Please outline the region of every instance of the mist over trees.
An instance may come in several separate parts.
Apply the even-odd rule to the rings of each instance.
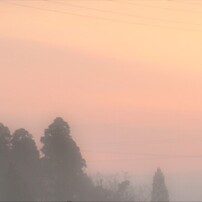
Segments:
[[[68,124],[61,118],[56,118],[52,124],[46,129],[44,134],[41,139],[43,146],[41,150],[43,155],[44,155],[41,160],[42,165],[42,169],[44,180],[44,194],[43,199],[48,200],[59,200],[59,201],[67,199],[70,200],[79,200],[86,196],[82,196],[82,186],[84,190],[87,178],[83,170],[86,166],[86,163],[81,154],[79,148],[74,141],[70,135],[70,129]],[[89,182],[90,185],[90,179]],[[48,196],[48,198],[45,197]]]
[[[165,181],[164,176],[160,168],[158,168],[153,178],[153,183],[152,190],[151,201],[158,202],[167,202],[169,201],[169,197],[167,188],[165,184]]]
[[[91,177],[86,174],[85,170],[86,166],[86,162],[81,153],[79,148],[73,139],[70,133],[70,126],[61,118],[56,118],[45,130],[41,138],[42,147],[40,151],[38,149],[32,135],[26,130],[22,128],[17,130],[12,134],[10,133],[9,128],[0,123],[0,201],[74,201],[157,201],[169,201],[168,193],[162,171],[158,169],[153,179],[153,183],[152,192],[145,188],[132,185],[130,179],[124,179],[120,180],[100,175],[96,177]]]

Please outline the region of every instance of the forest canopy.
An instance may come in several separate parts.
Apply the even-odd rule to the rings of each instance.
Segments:
[[[41,138],[42,147],[40,151],[39,150],[32,135],[26,130],[22,128],[16,130],[12,135],[9,128],[0,123],[0,201],[65,201],[69,200],[74,201],[138,201],[169,201],[168,193],[162,171],[158,168],[154,176],[151,195],[149,189],[145,188],[142,189],[132,186],[130,179],[124,179],[123,181],[107,179],[103,176],[93,178],[87,175],[85,171],[87,164],[83,157],[79,147],[70,134],[70,126],[62,118],[58,117],[44,131],[44,133]]]

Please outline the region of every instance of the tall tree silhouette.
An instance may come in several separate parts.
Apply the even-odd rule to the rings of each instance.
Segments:
[[[151,201],[154,202],[167,202],[169,201],[169,197],[167,188],[165,182],[164,176],[160,168],[158,168],[153,178],[153,183],[152,190]]]
[[[39,152],[34,141],[32,136],[29,132],[24,129],[19,129],[14,132],[11,142],[12,148],[12,163],[15,167],[18,178],[22,177],[21,181],[19,180],[18,179],[19,183],[22,182],[26,185],[26,190],[24,190],[24,194],[25,195],[21,194],[22,199],[20,200],[36,200],[38,194],[37,190],[39,187]]]
[[[44,180],[44,190],[46,190],[45,195],[42,199],[49,200],[76,200],[80,198],[79,194],[80,184],[82,180],[87,178],[82,169],[86,167],[86,161],[82,158],[79,147],[77,146],[75,142],[70,135],[70,129],[68,124],[61,118],[56,118],[52,124],[45,131],[44,137],[43,135],[40,141],[44,144],[41,150],[44,155],[42,159],[43,172]]]
[[[4,186],[4,179],[7,173],[8,168],[10,159],[10,143],[11,135],[9,130],[7,126],[6,128],[1,122],[0,125],[0,200],[3,200],[2,197]]]

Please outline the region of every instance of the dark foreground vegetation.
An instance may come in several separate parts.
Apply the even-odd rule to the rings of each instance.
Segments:
[[[82,156],[79,148],[70,135],[70,129],[68,124],[61,118],[56,118],[52,124],[45,130],[43,135],[41,138],[42,148],[40,153],[31,134],[24,129],[18,129],[12,135],[8,129],[9,128],[0,123],[0,201],[151,201],[169,201],[168,192],[166,188],[163,175],[160,169],[157,169],[153,179],[153,185],[151,193],[146,189],[139,189],[132,187],[129,179],[118,182],[113,181],[109,186],[105,186],[104,179],[101,178],[94,180],[85,173],[86,162]]]

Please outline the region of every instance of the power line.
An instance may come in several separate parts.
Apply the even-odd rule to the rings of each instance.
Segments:
[[[96,8],[86,7],[82,6],[69,3],[65,2],[66,3],[54,0],[51,0],[51,2],[58,4],[59,4],[72,7],[84,9],[96,11],[101,12],[112,14],[115,14],[125,16],[131,17],[144,19],[155,20],[165,22],[180,24],[186,24],[191,25],[202,26],[202,24],[196,23],[187,22],[181,21],[177,21],[166,19],[157,18],[151,17],[142,16],[131,14],[121,12],[105,10]]]
[[[148,153],[140,153],[130,152],[126,152],[110,151],[99,151],[93,150],[95,151],[91,150],[80,150],[83,151],[85,153],[99,153],[108,154],[112,154],[125,155],[123,156],[129,155],[138,156],[153,157],[170,158],[202,158],[202,155],[174,155],[164,154]]]
[[[134,2],[136,3],[132,2],[129,2],[116,0],[116,1],[113,2],[118,2],[118,3],[131,5],[143,7],[150,8],[160,9],[165,10],[169,10],[178,12],[182,12],[193,13],[202,14],[202,12],[198,11],[189,10],[181,9],[172,8],[164,7],[157,6],[147,5],[141,4]]]
[[[196,3],[184,1],[171,1],[173,2],[183,4],[193,5],[198,6],[202,6],[202,4],[201,4],[197,2],[198,3],[194,2]]]
[[[175,27],[167,26],[158,25],[154,25],[146,23],[142,23],[129,21],[118,20],[109,18],[100,17],[88,15],[80,14],[64,11],[57,10],[53,9],[50,9],[38,7],[28,5],[20,4],[13,2],[3,1],[6,3],[11,5],[15,5],[15,6],[28,8],[51,12],[65,14],[74,16],[81,17],[89,18],[97,20],[109,21],[118,23],[129,24],[144,26],[156,27],[166,29],[174,29],[184,31],[192,31],[201,32],[202,30],[198,29],[191,29]]]
[[[115,1],[117,0],[58,0],[59,1],[67,2],[67,1],[71,2],[69,1],[75,2],[75,1],[79,2],[80,1],[80,2],[87,1],[97,1],[99,2],[104,1],[108,2],[106,1],[110,2]],[[174,2],[175,2],[175,0],[127,0],[132,2],[136,1],[137,3],[137,1],[144,2],[152,2],[150,1],[157,2],[161,2],[159,1],[164,2],[169,2],[167,1]],[[15,1],[19,2],[23,1],[27,2],[32,1],[49,1],[47,0],[8,0],[11,1]],[[194,1],[189,2],[190,1],[177,1],[180,2],[189,3],[192,4],[190,3]],[[195,2],[199,3],[201,0],[197,1],[197,0]],[[0,1],[4,1],[5,0],[0,0]],[[198,4],[198,5],[202,5],[202,4]]]
[[[23,2],[28,2],[31,1],[29,2],[36,1],[50,1],[48,0],[10,0],[8,1],[12,1],[16,2],[16,1],[20,2],[25,1]],[[113,0],[63,0],[66,1],[115,1]],[[6,0],[0,0],[0,2],[4,1]]]
[[[58,13],[70,15],[81,17],[83,17],[95,19],[108,21],[117,22],[124,23],[128,23],[140,25],[150,25],[148,24],[138,23],[126,21],[119,20],[107,18],[99,17],[88,15],[79,14],[65,11],[58,10],[54,9],[50,9],[44,8],[33,6],[21,4],[16,3],[12,2],[7,2],[5,3],[21,7],[36,9],[38,10],[45,11],[53,12]],[[46,1],[48,0],[44,0],[42,1]]]

